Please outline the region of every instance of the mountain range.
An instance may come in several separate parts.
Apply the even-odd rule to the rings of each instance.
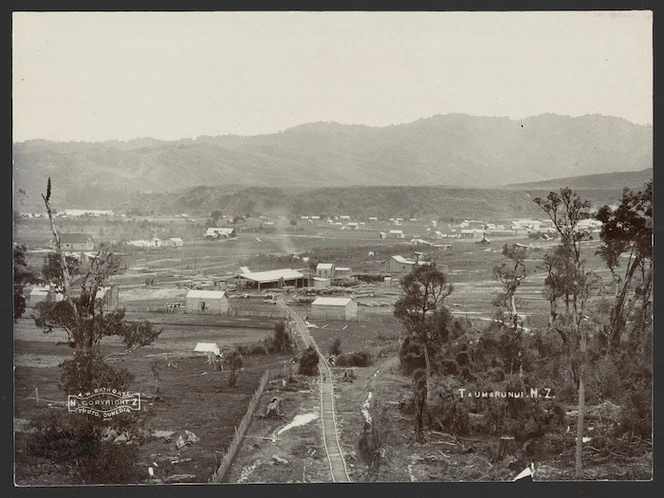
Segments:
[[[653,129],[651,125],[637,125],[620,118],[596,115],[574,117],[546,114],[519,120],[502,117],[481,117],[450,113],[383,128],[325,122],[304,124],[278,133],[253,136],[231,135],[167,141],[145,138],[128,141],[86,142],[56,142],[33,140],[13,144],[13,173],[15,205],[18,210],[39,208],[47,177],[52,177],[55,199],[62,207],[112,209],[146,194],[170,193],[174,195],[200,187],[261,187],[299,189],[362,186],[440,186],[470,188],[487,188],[544,181],[558,178],[621,172],[628,173],[652,169]]]

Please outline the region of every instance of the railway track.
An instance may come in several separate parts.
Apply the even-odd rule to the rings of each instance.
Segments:
[[[340,445],[336,422],[334,402],[334,391],[330,366],[326,359],[311,336],[302,318],[279,299],[278,305],[286,310],[295,323],[299,336],[305,347],[313,346],[319,357],[320,394],[321,400],[321,422],[324,446],[326,451],[332,482],[350,482],[344,457]]]

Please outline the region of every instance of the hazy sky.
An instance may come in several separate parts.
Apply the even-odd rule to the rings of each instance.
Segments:
[[[380,126],[403,123],[437,114],[458,113],[521,118],[548,112],[573,116],[600,114],[619,116],[636,123],[652,123],[652,16],[650,12],[576,12],[437,13],[277,12],[238,13],[224,12],[13,13],[13,120],[15,141],[37,138],[56,140],[94,141],[146,137],[165,139],[192,138],[203,135],[272,133],[306,122],[323,121]]]

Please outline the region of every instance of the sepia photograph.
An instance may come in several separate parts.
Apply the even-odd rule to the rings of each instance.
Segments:
[[[13,487],[47,487],[361,483],[653,481],[653,11],[647,10],[486,11],[23,11],[11,13],[13,332]]]

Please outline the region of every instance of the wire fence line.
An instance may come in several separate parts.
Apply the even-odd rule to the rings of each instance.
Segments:
[[[278,369],[266,370],[260,380],[257,388],[248,405],[247,410],[239,425],[235,427],[235,432],[232,440],[221,459],[219,466],[210,479],[211,483],[221,483],[231,465],[248,427],[252,421],[254,413],[259,403],[265,387],[270,379],[275,378],[279,378],[290,375],[291,371],[289,365]]]

